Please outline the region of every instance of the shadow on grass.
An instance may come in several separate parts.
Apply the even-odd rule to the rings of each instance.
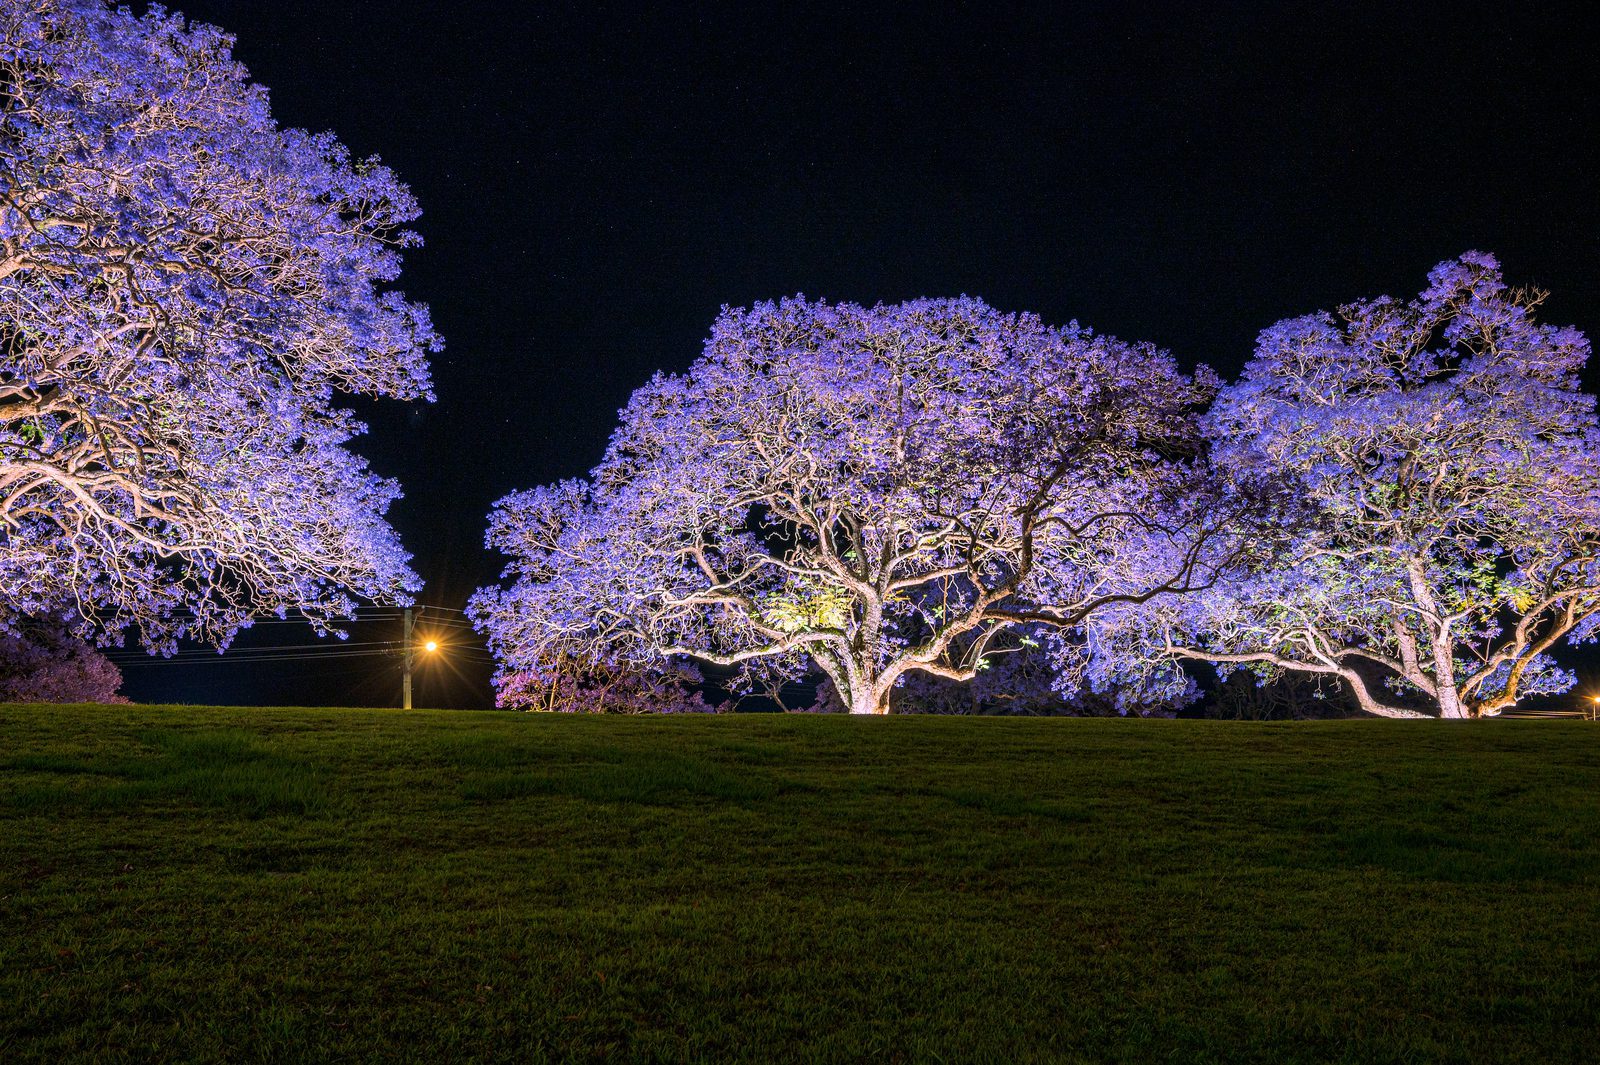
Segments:
[[[22,784],[4,791],[3,802],[16,809],[32,811],[75,808],[113,810],[149,802],[174,801],[225,809],[246,817],[314,813],[326,807],[329,796],[316,773],[306,763],[275,752],[241,729],[210,731],[171,731],[144,733],[139,738],[149,749],[146,754],[109,760],[51,754],[18,756],[3,763],[7,771],[56,779]]]
[[[614,744],[581,737],[563,737],[559,744],[544,743],[539,736],[497,734],[485,736],[448,737],[439,744],[438,752],[448,764],[466,770],[541,770],[547,767],[604,763],[615,764],[638,758],[639,753]]]
[[[264,841],[233,844],[219,849],[225,865],[229,872],[246,874],[259,873],[299,873],[314,869],[336,868],[346,862],[351,848],[343,843],[312,843],[289,841]]]
[[[1543,880],[1571,882],[1593,872],[1593,862],[1569,852],[1527,842],[1508,843],[1503,837],[1492,850],[1484,848],[1481,837],[1403,826],[1377,825],[1336,836],[1324,856],[1340,866],[1373,867],[1426,880],[1454,883],[1488,883]]]
[[[564,766],[540,772],[506,773],[470,777],[462,783],[462,797],[471,801],[490,802],[533,796],[564,796],[599,803],[630,803],[652,805],[673,805],[704,800],[744,803],[768,799],[791,787],[770,777],[731,770],[710,761],[665,753],[625,754],[617,761]]]
[[[1010,794],[972,789],[934,791],[932,794],[963,807],[1002,817],[1039,817],[1067,823],[1084,823],[1093,820],[1093,814],[1084,806],[1060,802],[1043,801]]]

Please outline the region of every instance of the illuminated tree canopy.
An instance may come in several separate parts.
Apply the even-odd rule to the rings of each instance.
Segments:
[[[1539,325],[1533,317],[1542,294],[1507,287],[1494,257],[1473,252],[1435,267],[1421,296],[1407,302],[1385,297],[1279,323],[1264,331],[1240,382],[1223,390],[1205,422],[1220,467],[1274,470],[1295,481],[1316,516],[1277,563],[1191,596],[1167,598],[1141,614],[1156,650],[1263,672],[1293,671],[1336,679],[1371,713],[1392,716],[1472,717],[1497,714],[1528,694],[1567,690],[1574,682],[1548,655],[1561,641],[1592,639],[1600,606],[1600,435],[1593,398],[1579,390],[1590,344],[1576,328]]]
[[[335,401],[338,391],[411,399],[430,397],[426,353],[439,345],[424,308],[387,289],[413,236],[402,227],[419,213],[408,190],[375,160],[355,161],[331,136],[277,128],[264,92],[231,57],[229,36],[154,9],[142,19],[92,0],[0,4],[0,611],[11,617],[72,606],[114,633],[133,625],[153,647],[187,636],[224,641],[253,615],[299,611],[317,623],[348,612],[357,597],[400,599],[416,580],[384,513],[400,491],[345,446],[364,427]]]
[[[961,681],[981,669],[991,639],[1024,623],[1069,633],[1106,606],[1206,582],[1208,512],[1192,496],[1200,441],[1193,414],[1212,394],[1208,378],[1190,379],[1161,350],[995,311],[976,299],[926,300],[869,308],[792,299],[722,313],[699,360],[684,376],[660,376],[633,396],[603,459],[589,477],[508,495],[493,513],[488,543],[510,556],[509,587],[481,589],[471,610],[500,660],[502,685],[574,644],[594,656],[642,664],[677,657],[738,669],[747,684],[820,670],[853,713],[888,713],[896,683],[914,671]],[[1069,662],[1063,686],[1078,681]]]

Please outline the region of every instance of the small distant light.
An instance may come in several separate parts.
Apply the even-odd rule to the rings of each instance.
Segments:
[[[425,650],[432,653],[438,649],[438,643],[433,640],[428,640],[424,645]]]

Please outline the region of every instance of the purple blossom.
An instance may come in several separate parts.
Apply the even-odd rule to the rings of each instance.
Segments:
[[[698,689],[705,682],[700,672],[688,663],[672,662],[642,668],[599,660],[576,653],[560,653],[553,648],[537,666],[501,676],[497,689],[497,706],[542,712],[623,714],[676,713],[712,713],[716,710],[705,702]]]
[[[123,678],[117,666],[76,633],[64,618],[16,618],[10,631],[0,631],[0,702],[99,703],[127,703],[119,693]]]
[[[1286,670],[1336,680],[1369,712],[1390,716],[1472,717],[1497,714],[1525,695],[1566,690],[1574,682],[1548,655],[1565,640],[1590,636],[1600,604],[1600,435],[1593,398],[1580,390],[1579,377],[1590,349],[1578,330],[1539,324],[1533,316],[1543,294],[1507,288],[1494,257],[1474,252],[1435,267],[1421,296],[1408,302],[1384,297],[1278,323],[1263,332],[1241,381],[1223,390],[1205,421],[1219,468],[1237,476],[1266,471],[1296,484],[1312,515],[1269,561],[1192,596],[1153,603],[1116,636],[1132,660],[1141,646],[1271,676]]]
[[[999,312],[974,299],[920,300],[893,306],[832,305],[798,298],[722,311],[699,361],[684,376],[658,376],[630,400],[603,459],[589,477],[508,495],[493,512],[488,543],[509,556],[508,585],[480,590],[470,610],[499,659],[503,687],[548,658],[552,648],[576,645],[590,658],[639,666],[682,657],[737,670],[735,688],[755,690],[819,670],[853,713],[886,713],[898,683],[915,672],[964,681],[978,673],[990,643],[1022,624],[1076,632],[1102,608],[1193,583],[1206,524],[1205,509],[1186,504],[1201,440],[1192,414],[1210,396],[1209,378],[1185,378],[1163,350]]]
[[[400,491],[345,447],[365,427],[334,401],[338,390],[413,400],[430,398],[426,353],[439,345],[425,309],[384,288],[399,275],[401,249],[417,242],[404,226],[419,213],[409,191],[377,160],[353,160],[332,136],[278,128],[264,92],[230,56],[231,37],[153,7],[143,18],[94,0],[41,0],[0,11],[0,412],[0,599],[6,612],[37,613],[71,602],[114,635],[133,625],[153,647],[187,636],[224,642],[253,616],[301,611],[317,625],[351,610],[355,597],[400,599],[418,583],[383,513]]]

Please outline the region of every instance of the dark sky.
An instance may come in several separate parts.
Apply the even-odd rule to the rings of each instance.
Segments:
[[[501,564],[480,545],[488,507],[507,491],[585,472],[600,456],[619,405],[655,371],[687,368],[719,307],[796,293],[862,302],[969,293],[998,306],[1170,347],[1182,361],[1237,371],[1260,329],[1280,318],[1383,292],[1415,294],[1431,264],[1472,247],[1497,252],[1513,281],[1551,288],[1547,317],[1600,333],[1595,23],[1519,5],[1036,4],[960,3],[881,15],[856,4],[507,4],[337,0],[197,0],[171,5],[238,36],[237,55],[270,92],[281,124],[334,130],[356,154],[380,154],[420,197],[425,248],[410,256],[402,288],[431,307],[448,349],[435,361],[436,405],[359,404],[374,429],[359,448],[407,490],[393,517],[428,584],[422,602],[456,610]],[[380,657],[346,657],[318,666],[303,660],[126,666],[128,694],[143,700],[386,704],[399,698],[395,665]],[[421,705],[488,705],[487,669],[463,654],[418,676]],[[307,629],[267,625],[240,646],[313,641]],[[397,625],[357,625],[359,646],[398,636]]]

